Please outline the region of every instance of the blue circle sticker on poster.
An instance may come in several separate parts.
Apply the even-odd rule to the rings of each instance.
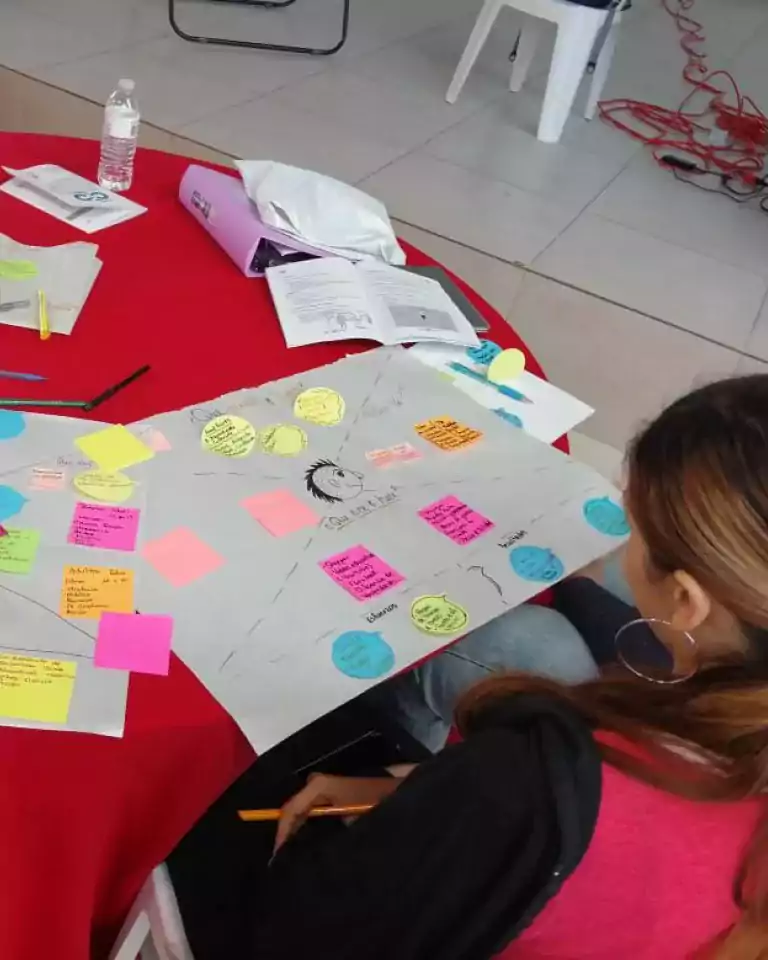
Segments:
[[[25,430],[26,424],[25,419],[23,414],[15,411],[0,409],[0,440],[12,439],[19,436]]]
[[[503,408],[494,408],[493,411],[496,415],[518,428],[523,428],[523,422],[521,418],[515,414]]]
[[[583,513],[587,523],[599,532],[607,536],[616,537],[622,537],[630,534],[630,529],[624,509],[618,504],[607,497],[590,499],[584,504]]]
[[[332,646],[332,662],[339,671],[352,678],[364,680],[375,679],[391,671],[395,663],[395,656],[391,647],[383,639],[380,633],[357,630],[345,632],[337,637]]]
[[[515,573],[523,579],[528,581],[550,583],[556,581],[564,575],[564,568],[562,562],[552,550],[536,546],[521,546],[511,549],[509,557],[511,565]]]
[[[4,485],[0,485],[0,522],[1,522],[13,516],[19,512],[27,501],[25,497],[12,487]]]
[[[478,345],[467,349],[467,355],[469,359],[478,364],[485,365],[489,365],[496,356],[502,352],[502,348],[494,342],[486,339],[481,339]]]

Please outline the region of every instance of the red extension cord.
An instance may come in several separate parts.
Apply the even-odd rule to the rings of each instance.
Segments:
[[[751,98],[743,95],[731,74],[724,70],[709,71],[703,45],[705,38],[703,26],[688,14],[696,0],[661,0],[662,6],[672,18],[680,35],[680,45],[689,58],[681,74],[693,88],[676,110],[629,99],[600,101],[599,110],[602,119],[650,147],[657,162],[668,169],[672,167],[676,177],[682,170],[688,183],[713,174],[720,182],[713,187],[735,199],[746,200],[763,193],[768,184],[762,177],[768,151],[768,119]]]

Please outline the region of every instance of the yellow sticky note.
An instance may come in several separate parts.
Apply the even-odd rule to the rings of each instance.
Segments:
[[[464,425],[449,417],[437,417],[415,425],[415,429],[419,436],[443,450],[453,450],[460,449],[473,443],[482,436],[481,432]]]
[[[14,654],[0,654],[0,717],[66,724],[78,666],[72,662],[31,657]]]
[[[134,613],[133,594],[133,571],[126,569],[84,566],[66,566],[64,570],[61,596],[60,613],[62,617],[77,618],[99,619],[102,612]]]
[[[256,441],[256,431],[252,424],[243,418],[238,416],[222,415],[210,420],[205,426],[202,432],[202,444],[204,449],[222,456],[241,458],[251,453]]]
[[[304,390],[296,399],[294,405],[294,415],[298,418],[317,425],[332,426],[341,422],[345,413],[345,402],[342,396],[331,388],[317,387]]]
[[[122,425],[117,425],[77,438],[74,442],[84,454],[104,471],[118,471],[154,457],[154,451],[137,438]]]
[[[116,503],[122,503],[130,498],[134,490],[134,481],[126,475],[119,472],[97,471],[88,471],[76,475],[73,479],[73,484],[78,491],[86,497],[99,502]]]
[[[525,356],[523,352],[516,348],[504,350],[497,354],[490,364],[487,370],[487,378],[492,383],[503,384],[507,382],[516,380],[525,371]]]
[[[415,626],[421,631],[430,635],[453,635],[461,632],[466,628],[468,621],[468,614],[464,608],[452,601],[448,600],[445,595],[425,595],[414,600],[410,609],[410,615]]]
[[[261,429],[258,434],[258,440],[261,450],[266,453],[279,456],[297,456],[306,448],[308,441],[305,431],[301,428],[291,424],[276,424]]]

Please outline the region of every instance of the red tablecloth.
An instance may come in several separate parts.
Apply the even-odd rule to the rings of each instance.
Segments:
[[[253,752],[229,716],[175,657],[168,678],[132,675],[124,739],[0,727],[0,826],[0,956],[9,960],[83,960],[104,957],[141,883],[203,812],[253,759]],[[98,243],[104,268],[71,337],[57,336],[43,344],[33,331],[0,325],[0,367],[38,372],[50,377],[46,384],[23,385],[22,396],[88,398],[147,362],[153,371],[97,410],[100,419],[125,422],[323,365],[367,344],[342,343],[286,350],[264,281],[246,280],[177,202],[177,188],[189,160],[144,149],[138,154],[136,184],[130,196],[148,207],[149,213],[90,238],[0,192],[0,231],[26,244],[47,245],[89,239]],[[93,179],[99,148],[95,142],[33,135],[0,133],[0,165],[18,168],[50,161]],[[525,349],[530,371],[540,372],[537,363],[502,318],[471,289],[458,282],[492,325],[488,336],[505,346]],[[418,265],[435,262],[408,246],[409,261]]]

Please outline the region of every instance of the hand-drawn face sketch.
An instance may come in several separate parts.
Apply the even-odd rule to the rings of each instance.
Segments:
[[[364,477],[361,473],[344,468],[330,460],[317,460],[306,472],[305,479],[307,490],[316,498],[328,503],[335,503],[355,499],[364,489]]]

